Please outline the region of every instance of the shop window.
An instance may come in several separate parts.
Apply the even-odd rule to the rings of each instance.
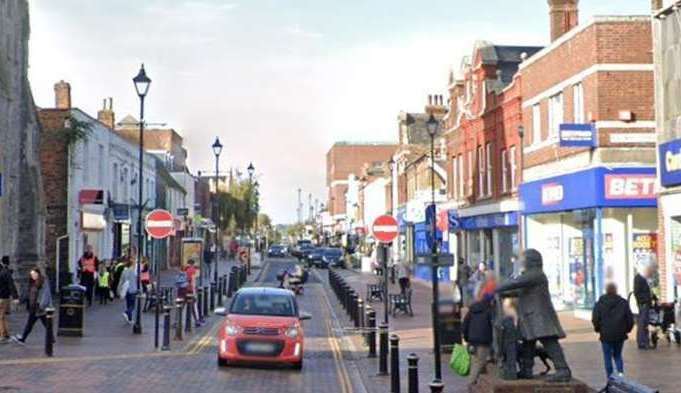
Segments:
[[[536,144],[542,141],[542,136],[541,121],[542,123],[541,114],[541,108],[539,103],[532,106],[532,112],[532,143]]]
[[[517,168],[517,157],[516,155],[517,151],[516,146],[511,146],[509,150],[509,162],[511,190],[516,191],[518,187]]]

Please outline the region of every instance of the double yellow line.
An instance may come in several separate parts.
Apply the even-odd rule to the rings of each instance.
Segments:
[[[185,354],[190,355],[195,355],[200,353],[206,348],[212,344],[213,340],[216,336],[218,330],[222,323],[218,321],[203,335],[196,338],[188,344],[184,352]]]
[[[325,300],[326,306],[321,307],[325,315],[324,317],[327,333],[327,339],[333,355],[336,367],[337,376],[340,383],[342,393],[350,393],[354,392],[353,386],[343,359],[343,354],[339,343],[330,322],[331,320],[330,309],[331,311],[331,305],[324,288],[320,288]]]

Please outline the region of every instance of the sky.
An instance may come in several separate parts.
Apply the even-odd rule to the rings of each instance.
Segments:
[[[37,106],[54,107],[53,83],[63,79],[71,83],[73,105],[95,116],[105,97],[113,97],[117,120],[140,111],[132,80],[142,61],[152,82],[145,104],[146,120],[152,123],[165,123],[183,135],[191,172],[215,170],[211,145],[217,135],[225,147],[221,157],[221,171],[234,167],[244,169],[252,160],[261,186],[261,210],[271,216],[276,224],[296,221],[297,188],[323,202],[326,198],[325,177],[325,155],[335,141],[397,141],[397,116],[400,111],[422,111],[428,94],[445,94],[449,69],[458,69],[462,56],[469,55],[476,40],[487,40],[498,44],[547,45],[549,33],[547,0],[489,0],[481,2],[453,0],[31,0],[30,80]],[[649,0],[581,0],[580,20],[585,21],[594,15],[648,13]]]

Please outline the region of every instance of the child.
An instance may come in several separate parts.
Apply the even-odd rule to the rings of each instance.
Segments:
[[[110,293],[110,274],[105,263],[101,263],[99,266],[97,285],[97,292],[99,299],[99,304],[103,305],[107,304]]]
[[[471,368],[471,384],[477,383],[480,375],[486,373],[486,365],[490,354],[490,350],[493,339],[493,316],[492,301],[493,297],[487,296],[481,300],[472,304],[463,321],[463,333],[465,341],[474,348],[473,352],[475,356]]]

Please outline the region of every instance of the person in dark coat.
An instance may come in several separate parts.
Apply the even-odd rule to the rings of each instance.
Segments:
[[[49,284],[39,268],[33,268],[29,274],[29,283],[26,298],[26,303],[28,314],[28,318],[22,335],[11,336],[11,340],[19,344],[24,345],[36,322],[40,320],[44,327],[47,329],[48,322],[47,317],[47,309],[52,307],[52,299]],[[53,341],[54,337],[48,338]]]
[[[520,360],[520,378],[531,378],[537,341],[541,343],[554,364],[556,373],[547,379],[554,382],[565,382],[571,380],[571,371],[566,360],[561,346],[558,341],[566,336],[562,328],[551,300],[548,284],[548,280],[542,269],[543,265],[542,255],[536,250],[528,249],[523,252],[522,261],[525,270],[517,278],[509,280],[497,287],[496,293],[503,297],[517,297],[518,326],[523,342],[523,355]]]
[[[9,342],[10,333],[6,314],[9,312],[11,304],[18,302],[18,295],[10,266],[10,261],[8,256],[3,256],[0,263],[0,343],[5,343]]]
[[[652,267],[645,267],[642,272],[638,272],[635,276],[634,281],[634,290],[633,290],[639,311],[637,321],[637,344],[639,349],[645,350],[650,349],[648,330],[650,308],[652,303],[652,293],[648,281],[652,275]]]
[[[617,287],[615,283],[611,283],[606,286],[606,294],[600,297],[593,310],[592,315],[592,323],[596,332],[599,332],[606,372],[608,379],[613,373],[613,359],[619,374],[624,373],[622,354],[623,345],[634,325],[633,315],[627,301],[617,294]]]
[[[467,343],[474,347],[475,359],[471,367],[471,383],[476,384],[480,375],[486,373],[486,365],[490,355],[490,350],[493,339],[493,319],[492,296],[487,296],[471,305],[468,312],[464,318],[462,329],[464,338]]]

